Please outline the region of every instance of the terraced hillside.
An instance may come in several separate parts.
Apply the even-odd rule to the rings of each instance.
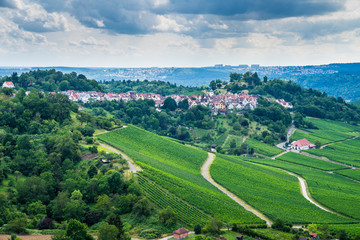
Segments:
[[[312,197],[326,207],[351,218],[351,219],[345,221],[358,222],[360,221],[360,212],[357,210],[360,209],[360,184],[354,181],[339,175],[313,168],[308,167],[293,163],[277,160],[250,158],[252,162],[287,170],[303,177],[307,182]]]
[[[188,225],[192,225],[199,222],[199,218],[203,221],[207,220],[206,214],[217,217],[222,220],[230,222],[245,223],[262,223],[263,221],[244,209],[205,180],[201,175],[200,170],[202,165],[207,157],[207,152],[175,142],[133,126],[129,126],[126,128],[107,133],[98,136],[100,139],[123,151],[145,170],[140,173],[139,183],[146,189],[145,194],[155,203],[160,207],[167,205],[173,206],[176,212],[180,215],[184,214]],[[156,201],[159,189],[165,197],[167,191],[170,194],[165,198],[168,203],[161,203]],[[183,212],[182,208],[186,205],[195,210],[192,212],[199,212],[195,218],[189,209]],[[153,187],[148,182],[158,184]],[[182,202],[178,204],[174,202],[179,200]]]
[[[335,142],[341,141],[352,138],[352,137],[360,135],[360,127],[337,121],[333,121],[329,120],[312,118],[308,118],[305,120],[311,122],[319,129],[307,129],[309,128],[297,130],[292,136],[292,140],[296,140],[304,138],[308,139],[310,142],[314,143],[318,140],[322,145]]]
[[[272,219],[279,218],[289,222],[296,223],[340,223],[349,222],[349,219],[325,211],[312,204],[301,195],[297,178],[279,169],[267,166],[245,161],[246,159],[242,157],[237,157],[225,155],[218,155],[214,163],[211,167],[211,173],[214,180],[259,210]]]
[[[355,138],[357,139],[353,139],[329,145],[322,149],[310,149],[306,151],[312,154],[319,156],[323,156],[331,160],[351,165],[358,167],[360,167],[360,138]]]

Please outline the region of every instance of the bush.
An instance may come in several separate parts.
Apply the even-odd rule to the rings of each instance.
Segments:
[[[26,219],[24,218],[18,218],[9,222],[5,227],[7,231],[7,232],[12,233],[18,233],[16,234],[26,233]]]
[[[194,227],[194,233],[197,234],[201,234],[201,232],[202,228],[200,224],[196,224]]]
[[[52,229],[53,227],[53,222],[51,218],[44,218],[39,224],[38,228],[41,230],[42,229]]]

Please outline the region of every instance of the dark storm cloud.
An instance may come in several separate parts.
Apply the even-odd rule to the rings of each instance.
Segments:
[[[0,0],[0,8],[5,8],[3,7],[8,8],[17,8],[17,6],[15,2],[11,0]]]
[[[207,14],[225,16],[234,16],[242,20],[261,20],[281,18],[291,17],[306,16],[321,15],[340,10],[344,8],[344,1],[334,0],[303,0],[299,1],[295,0],[210,0],[170,0],[170,3],[156,9],[160,13],[168,13],[193,14]]]
[[[57,1],[53,0],[37,0],[49,11],[63,11],[68,12],[84,25],[93,28],[100,28],[108,30],[115,33],[128,34],[144,34],[156,32],[155,27],[158,23],[157,15],[180,16],[187,20],[191,20],[200,15],[205,15],[204,18],[210,21],[238,21],[239,25],[242,21],[253,20],[260,20],[284,18],[290,17],[319,15],[337,11],[343,8],[343,2],[338,0],[304,0],[300,1],[290,0],[197,0],[171,0],[162,4],[157,4],[153,1],[145,0],[109,0],[105,1],[91,0],[86,1],[80,0]],[[232,29],[224,29],[219,31],[215,31],[201,22],[198,27],[194,24],[189,24],[185,21],[183,26],[188,27],[184,34],[204,36],[213,34],[207,31],[213,31],[217,35],[225,32],[231,34]]]

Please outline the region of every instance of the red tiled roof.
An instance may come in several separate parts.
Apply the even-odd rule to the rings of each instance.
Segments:
[[[293,141],[291,144],[291,145],[299,147],[307,146],[312,147],[316,146],[315,145],[311,143],[306,139],[299,139],[301,140]]]
[[[176,234],[184,234],[189,232],[189,231],[183,228],[180,228],[178,229],[172,233]]]

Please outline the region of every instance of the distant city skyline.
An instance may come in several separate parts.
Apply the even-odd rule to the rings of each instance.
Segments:
[[[241,0],[155,0],[89,1],[73,0],[62,1],[48,0],[0,0],[0,66],[37,67],[63,66],[76,67],[202,67],[220,64],[233,66],[259,64],[263,66],[300,66],[360,62],[360,0],[273,0],[263,1]]]

